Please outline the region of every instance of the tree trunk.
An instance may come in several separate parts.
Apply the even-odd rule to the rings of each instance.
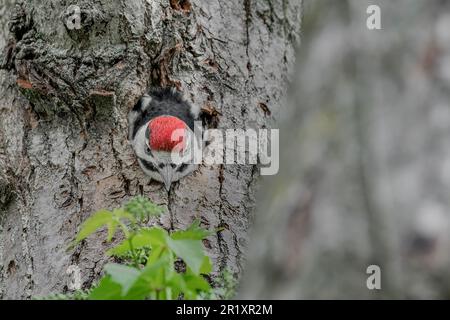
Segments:
[[[228,267],[237,274],[241,271],[258,176],[257,166],[203,166],[193,175],[182,180],[168,194],[161,184],[149,180],[139,168],[132,150],[127,141],[127,113],[149,86],[176,86],[189,100],[203,108],[209,126],[221,128],[268,128],[280,113],[281,103],[294,57],[294,44],[299,35],[301,0],[229,1],[174,0],[72,1],[43,0],[28,2],[1,0],[0,5],[0,44],[5,45],[0,76],[0,298],[28,298],[53,292],[65,292],[71,277],[65,273],[70,265],[79,266],[84,287],[88,287],[99,275],[106,260],[104,235],[98,234],[82,244],[73,253],[66,250],[82,222],[98,209],[119,207],[133,196],[143,195],[168,208],[168,213],[158,222],[168,229],[184,228],[198,217],[208,229],[224,228],[213,237],[204,242],[215,263],[216,272]],[[68,9],[71,4],[81,8],[81,28],[70,28],[67,22],[75,12]],[[8,23],[6,16],[10,11],[12,16]]]
[[[245,298],[450,298],[450,204],[448,191],[450,187],[449,165],[450,91],[450,28],[449,3],[444,1],[409,1],[313,0],[304,3],[304,28],[289,110],[280,133],[281,147],[280,175],[267,180],[258,203],[259,211],[249,250],[249,263],[241,295]],[[382,30],[370,30],[366,27],[367,9],[372,4],[379,4],[381,11]],[[381,289],[369,290],[367,280],[374,272],[366,269],[371,265],[378,265],[381,271]]]

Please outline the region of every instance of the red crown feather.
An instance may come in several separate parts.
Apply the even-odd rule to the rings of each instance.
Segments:
[[[150,121],[149,126],[150,132],[149,145],[152,150],[162,151],[166,151],[171,152],[178,144],[183,150],[185,147],[185,142],[186,134],[177,135],[176,140],[172,138],[175,130],[179,130],[181,129],[186,130],[187,128],[186,123],[176,117],[170,116],[160,116]]]

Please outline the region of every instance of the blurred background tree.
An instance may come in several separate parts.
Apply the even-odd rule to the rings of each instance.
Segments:
[[[304,23],[296,73],[290,92],[290,106],[283,115],[285,119],[280,131],[282,160],[278,177],[264,177],[265,185],[257,203],[259,208],[250,247],[246,278],[240,296],[246,298],[450,298],[450,12],[450,3],[446,1],[404,0],[400,1],[330,0],[307,0],[304,4]],[[366,26],[366,8],[373,4],[380,5],[382,30],[368,30]],[[366,286],[366,267],[377,264],[381,269],[381,290],[368,290]]]

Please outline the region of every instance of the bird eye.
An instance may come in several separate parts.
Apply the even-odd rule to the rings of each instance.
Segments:
[[[152,153],[151,154],[151,149],[147,146],[146,145],[145,152],[147,155],[151,155]]]
[[[180,173],[185,171],[188,167],[189,166],[185,163],[182,164],[182,165],[177,168],[177,172],[181,172]]]

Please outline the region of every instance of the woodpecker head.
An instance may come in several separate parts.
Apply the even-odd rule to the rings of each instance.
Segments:
[[[174,89],[153,89],[149,95],[144,95],[129,114],[129,137],[141,167],[146,174],[155,180],[162,182],[169,191],[172,183],[193,172],[198,167],[192,162],[193,154],[192,149],[194,137],[193,127],[200,111],[184,100],[181,94]]]
[[[188,126],[183,121],[176,117],[172,116],[159,116],[149,121],[143,129],[143,135],[138,133],[135,148],[138,155],[138,160],[143,170],[150,176],[156,180],[163,182],[168,191],[172,183],[176,181],[195,170],[195,166],[190,163],[190,159],[186,157],[189,153],[189,149],[191,145],[192,133]]]

